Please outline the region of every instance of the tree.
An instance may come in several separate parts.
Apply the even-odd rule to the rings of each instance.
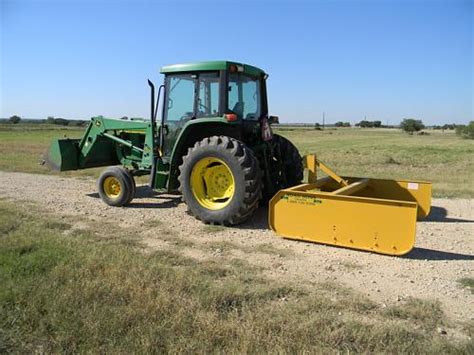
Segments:
[[[54,120],[54,124],[58,125],[62,125],[65,126],[69,125],[69,120],[62,118],[55,118]]]
[[[341,121],[339,121],[335,123],[335,127],[343,127],[344,123]]]
[[[454,124],[444,124],[442,127],[443,130],[452,130],[456,129],[456,125]]]
[[[83,120],[70,120],[68,126],[75,126],[80,127],[85,126],[87,122]]]
[[[362,128],[367,128],[371,127],[371,122],[370,122],[366,120],[361,120],[363,121],[360,121],[358,125]]]
[[[55,124],[55,120],[54,116],[48,116],[46,120],[46,123],[49,124]]]
[[[412,135],[415,132],[417,132],[421,130],[425,127],[421,120],[411,119],[405,119],[401,122],[400,126],[402,130]]]
[[[356,127],[358,126],[362,128],[378,128],[382,127],[382,122],[378,120],[374,121],[363,120],[361,121],[355,125]]]
[[[123,120],[127,120],[130,119],[126,116],[124,116],[119,119]]]
[[[17,115],[14,115],[9,118],[9,122],[13,124],[17,124],[21,121],[21,117]]]
[[[474,139],[474,121],[470,121],[468,125],[457,125],[456,128],[456,134],[462,137],[463,138],[470,139]]]
[[[344,122],[343,125],[343,127],[351,127],[351,126],[350,122]]]

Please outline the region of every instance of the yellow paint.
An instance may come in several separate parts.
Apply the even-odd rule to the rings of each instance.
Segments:
[[[308,183],[313,183],[317,181],[316,159],[316,155],[307,155],[303,157],[304,168],[308,170]]]
[[[118,198],[122,189],[120,182],[116,177],[110,176],[104,179],[103,185],[104,191],[107,197],[113,199],[114,199]]]
[[[206,157],[197,162],[194,166],[191,173],[191,188],[194,196],[199,203],[204,207],[211,210],[218,210],[227,206],[231,201],[235,191],[235,183],[233,175],[229,167],[223,160],[213,157]]]
[[[431,202],[431,183],[422,181],[403,181],[347,177],[340,177],[324,165],[331,172],[330,176],[280,191],[270,200],[269,217],[270,227],[278,234],[287,238],[303,240],[391,255],[404,255],[414,248],[416,231],[416,220],[429,214]],[[315,158],[315,166],[321,168],[321,163]],[[306,166],[311,168],[311,160],[306,160]]]

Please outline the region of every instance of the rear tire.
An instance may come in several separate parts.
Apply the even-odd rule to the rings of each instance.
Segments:
[[[265,199],[270,200],[278,190],[301,184],[303,177],[304,168],[301,155],[300,155],[298,150],[291,141],[279,135],[274,134],[272,139],[274,151],[274,159],[272,169],[268,173],[272,182],[270,186],[265,186]]]
[[[257,208],[261,195],[262,184],[261,173],[257,160],[252,151],[241,142],[235,139],[225,136],[212,136],[196,143],[183,158],[183,163],[179,168],[180,172],[179,179],[180,185],[179,189],[188,208],[195,217],[205,223],[225,225],[233,225],[241,223],[248,219]]]
[[[132,182],[130,179],[131,174],[125,169],[121,167],[110,167],[103,171],[99,178],[97,183],[98,187],[98,191],[101,198],[107,205],[120,207],[126,205],[133,197],[133,191]]]
[[[273,138],[279,146],[280,150],[280,156],[283,164],[283,168],[286,182],[284,182],[282,188],[286,188],[300,184],[302,183],[303,177],[304,168],[303,167],[302,158],[298,150],[291,141],[279,135],[275,134]]]

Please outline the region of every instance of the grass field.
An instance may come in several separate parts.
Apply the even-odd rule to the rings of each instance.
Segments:
[[[452,324],[437,302],[417,299],[408,299],[393,306],[384,307],[355,292],[333,283],[316,283],[304,286],[286,282],[275,282],[265,278],[261,270],[241,260],[231,258],[200,261],[180,256],[180,243],[171,251],[145,251],[136,239],[137,230],[121,229],[114,225],[96,225],[84,220],[79,229],[74,226],[79,221],[52,216],[33,205],[18,207],[14,203],[0,199],[0,353],[103,352],[123,353],[134,352],[242,353],[348,352],[421,353],[473,353],[472,332],[472,324]],[[437,196],[473,196],[473,187],[469,180],[473,167],[469,164],[473,151],[473,144],[448,133],[409,137],[397,131],[347,129],[320,131],[285,128],[276,131],[291,139],[303,153],[317,152],[323,160],[343,174],[433,179]],[[51,173],[39,163],[52,138],[68,136],[72,138],[81,136],[83,129],[21,125],[0,125],[0,170],[40,173]],[[68,176],[96,176],[101,169],[67,173]],[[456,330],[462,336],[448,337],[439,333],[438,327]],[[156,223],[148,226],[161,235],[167,233],[166,225]],[[218,233],[221,227],[203,226],[203,231],[210,234]],[[470,288],[473,280],[463,280],[459,283]]]
[[[474,141],[459,138],[452,132],[430,131],[430,135],[410,136],[395,129],[343,129],[319,131],[308,129],[281,127],[274,131],[292,140],[303,154],[316,152],[320,158],[342,175],[346,175],[428,180],[433,182],[434,197],[474,197],[474,166],[473,162],[474,150]],[[44,167],[39,164],[52,139],[66,136],[72,138],[81,137],[83,129],[42,125],[16,125],[0,124],[0,170],[39,173],[51,173]],[[98,176],[101,168],[67,173],[65,175],[84,176]]]
[[[242,261],[232,259],[201,261],[180,256],[178,246],[176,251],[145,252],[135,241],[134,230],[118,229],[115,225],[73,228],[74,221],[63,218],[60,222],[33,206],[19,210],[13,203],[0,200],[0,330],[0,353],[128,353],[132,352],[243,353],[375,352],[396,353],[470,353],[474,351],[472,342],[439,334],[438,327],[451,327],[437,302],[408,299],[405,303],[384,308],[365,298],[335,284],[314,284],[306,288],[287,283],[278,283],[265,279],[259,270]],[[466,332],[472,332],[472,326],[466,326]]]
[[[288,129],[277,129],[276,132],[290,139],[298,147],[302,154],[314,152],[326,163],[341,175],[374,177],[396,179],[412,179],[433,181],[433,194],[437,197],[474,197],[474,166],[473,162],[474,152],[474,141],[459,138],[453,132],[429,131],[429,135],[415,135],[411,136],[396,129],[343,129],[319,131],[303,129]]]
[[[78,138],[82,136],[84,128],[56,126],[55,125],[37,124],[30,125],[26,124],[10,125],[12,124],[0,124],[0,170],[33,173],[42,173],[55,174],[55,172],[50,171],[44,166],[40,165],[52,139],[68,137],[69,138]],[[82,176],[98,176],[100,169],[90,169],[88,170],[60,173],[65,175]]]

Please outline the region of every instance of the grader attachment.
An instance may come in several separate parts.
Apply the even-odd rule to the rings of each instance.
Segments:
[[[302,240],[392,255],[403,255],[411,251],[415,243],[416,219],[425,217],[429,214],[431,201],[431,182],[347,177],[340,177],[312,155],[307,155],[304,159],[308,174],[308,183],[281,190],[270,200],[269,217],[270,228],[285,238]],[[317,180],[317,168],[325,172],[327,176]]]

